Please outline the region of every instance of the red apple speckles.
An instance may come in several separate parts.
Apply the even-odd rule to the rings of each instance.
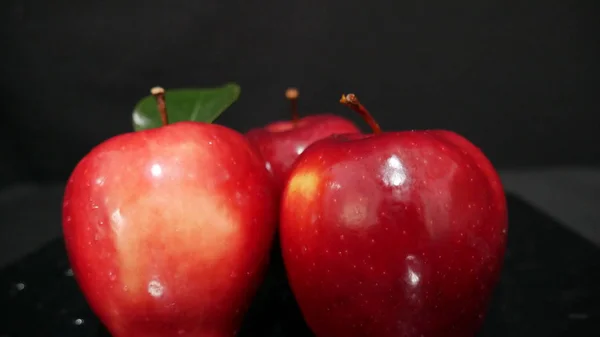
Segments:
[[[191,122],[180,122],[155,129],[119,135],[100,144],[81,160],[70,177],[64,196],[63,223],[66,246],[75,276],[90,306],[115,337],[154,336],[224,337],[234,335],[259,284],[268,262],[269,251],[275,230],[277,200],[263,162],[243,136],[235,131],[219,125]]]
[[[498,280],[506,247],[507,215],[505,196],[499,177],[487,158],[470,142],[453,132],[433,130],[426,131],[382,132],[353,94],[343,97],[342,102],[359,111],[374,129],[373,135],[345,135],[333,136],[313,144],[298,158],[282,196],[280,225],[281,247],[290,283],[307,323],[319,337],[398,336],[413,337],[474,336],[482,323],[492,291]]]

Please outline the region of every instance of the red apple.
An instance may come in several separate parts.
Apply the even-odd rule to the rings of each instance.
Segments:
[[[67,250],[75,276],[90,306],[114,337],[159,336],[221,337],[234,335],[245,311],[260,282],[268,261],[268,254],[275,231],[277,198],[270,184],[270,177],[261,158],[241,134],[224,126],[194,122],[180,122],[154,129],[116,136],[97,146],[78,163],[67,184],[63,207],[63,227]]]
[[[319,337],[387,336],[422,337],[473,336],[482,323],[492,291],[498,281],[506,245],[507,215],[505,196],[498,174],[481,151],[464,138],[453,132],[434,130],[426,131],[382,132],[354,95],[347,95],[341,100],[362,114],[375,131],[370,135],[339,135],[314,143],[298,158],[282,196],[280,225],[281,247],[291,287],[308,324]]]
[[[292,87],[286,91],[286,97],[290,100],[292,107],[292,121],[277,121],[260,128],[253,129],[246,133],[246,136],[262,155],[265,160],[266,168],[272,173],[276,186],[282,190],[290,170],[297,157],[310,145],[314,142],[334,134],[353,133],[361,132],[350,120],[331,114],[310,115],[299,119],[297,108],[298,91]]]

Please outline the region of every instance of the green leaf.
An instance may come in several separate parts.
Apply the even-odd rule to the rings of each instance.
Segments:
[[[214,88],[189,88],[171,89],[165,88],[165,98],[169,124],[181,121],[194,121],[211,123],[218,118],[220,114],[233,104],[238,98],[240,94],[240,86],[234,83],[229,83],[222,86]],[[150,129],[162,126],[160,115],[157,108],[156,100],[151,94],[141,99],[136,105],[133,112],[133,126],[136,131]]]

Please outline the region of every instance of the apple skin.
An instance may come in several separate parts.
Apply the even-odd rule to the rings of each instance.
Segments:
[[[465,138],[453,132],[432,130],[382,133],[375,135],[338,135],[314,143],[298,158],[282,196],[280,226],[281,246],[290,284],[307,323],[318,337],[388,336],[419,337],[474,336],[482,324],[492,292],[498,281],[505,252],[508,221],[505,195],[498,174],[483,153]]]
[[[360,133],[359,128],[349,120],[333,114],[320,114],[316,115],[311,115],[301,118],[296,121],[279,121],[271,123],[261,128],[256,128],[249,131],[246,134],[247,139],[254,145],[264,158],[267,170],[271,172],[277,189],[282,190],[284,186],[290,170],[293,164],[298,157],[308,146],[317,141],[335,134]]]
[[[114,337],[161,336],[221,337],[234,335],[247,308],[261,281],[269,259],[269,250],[274,236],[277,219],[277,198],[263,160],[240,133],[220,125],[191,122],[179,122],[155,129],[116,136],[97,146],[78,163],[67,184],[63,206],[63,227],[67,250],[76,279],[91,307]]]

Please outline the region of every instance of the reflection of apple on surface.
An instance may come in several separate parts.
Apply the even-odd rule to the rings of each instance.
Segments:
[[[154,129],[116,136],[97,146],[79,162],[68,181],[63,206],[63,225],[67,249],[75,276],[90,306],[114,337],[151,336],[203,336],[218,337],[231,336],[236,330],[264,274],[276,223],[276,197],[263,161],[241,134],[224,126],[195,122],[179,122]],[[163,91],[155,88],[164,123],[167,123]]]
[[[498,281],[506,245],[507,215],[505,196],[497,173],[483,153],[467,140],[454,132],[435,130],[396,132],[383,132],[353,94],[342,97],[341,101],[362,115],[373,129],[373,134],[334,136],[313,144],[299,157],[292,171],[282,196],[280,225],[281,247],[291,287],[308,324],[318,337],[387,336],[421,337],[473,336],[481,326],[492,291]]]
[[[350,120],[331,114],[325,114],[311,115],[300,118],[297,111],[298,90],[291,88],[286,91],[286,97],[290,100],[292,107],[292,120],[273,122],[261,128],[252,129],[245,135],[259,151],[265,160],[267,169],[272,173],[277,186],[282,189],[291,168],[297,157],[310,145],[314,142],[334,134],[353,133],[361,132]]]

